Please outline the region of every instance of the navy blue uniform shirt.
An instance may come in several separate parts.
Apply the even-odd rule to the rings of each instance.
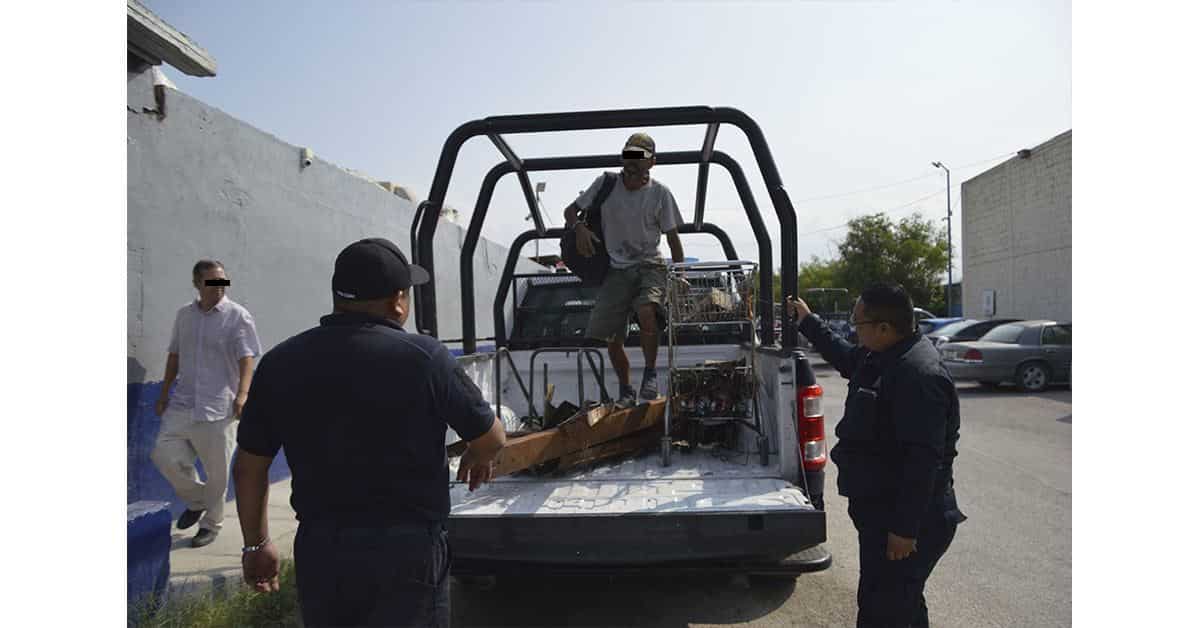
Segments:
[[[845,415],[835,428],[838,442],[829,454],[838,467],[838,493],[846,497],[890,502],[892,506],[888,529],[899,536],[916,539],[923,514],[931,507],[953,509],[955,517],[960,517],[952,491],[952,467],[960,426],[959,403],[954,383],[932,344],[922,336],[910,336],[880,354],[855,346],[835,335],[819,317],[811,314],[800,321],[800,329],[822,356],[849,381]],[[937,503],[944,498],[951,503]]]
[[[488,432],[495,418],[492,408],[448,351],[436,338],[406,333],[397,322],[362,314],[337,313],[322,317],[319,326],[292,337],[265,354],[257,368],[238,430],[238,446],[255,455],[274,457],[282,445],[293,477],[291,503],[300,521],[321,520],[347,524],[385,525],[403,522],[437,522],[449,514],[449,473],[445,445],[447,424],[468,442]]]

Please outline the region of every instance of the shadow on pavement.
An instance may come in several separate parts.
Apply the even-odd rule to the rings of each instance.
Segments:
[[[769,615],[788,601],[795,589],[795,580],[750,580],[751,586],[739,586],[728,576],[686,576],[665,582],[659,577],[572,576],[523,580],[515,577],[501,578],[491,590],[480,590],[452,584],[452,624],[456,626],[687,626],[697,624],[731,624],[755,621]]]

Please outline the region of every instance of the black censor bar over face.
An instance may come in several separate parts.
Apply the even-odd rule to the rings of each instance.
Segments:
[[[648,152],[644,152],[635,150],[626,150],[622,152],[622,158],[629,160],[637,160],[648,159],[652,156]]]
[[[224,286],[226,287],[231,285],[230,280],[226,279],[207,279],[204,283],[205,286],[213,287]]]

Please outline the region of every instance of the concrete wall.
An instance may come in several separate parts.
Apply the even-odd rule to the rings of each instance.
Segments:
[[[964,316],[984,319],[984,292],[995,290],[995,317],[1042,318],[1070,321],[1072,316],[1071,282],[1071,130],[1033,148],[1028,158],[1015,157],[967,181],[962,184],[963,257],[964,261],[963,290]]]
[[[288,144],[178,91],[168,90],[168,117],[161,122],[143,109],[154,105],[148,73],[128,76],[127,146],[128,188],[128,502],[143,499],[173,500],[169,487],[147,460],[160,422],[151,409],[160,389],[172,321],[177,310],[196,296],[190,282],[191,265],[199,258],[221,259],[232,282],[227,294],[254,314],[264,350],[312,326],[331,309],[330,282],[334,257],[346,244],[363,237],[384,235],[409,252],[409,232],[415,204],[316,156],[312,166],[300,168],[300,146]],[[461,329],[459,258],[465,229],[443,221],[436,236],[439,327],[443,338],[459,338]],[[507,253],[507,247],[481,240],[475,259],[478,337],[492,336],[491,302]],[[534,272],[542,267],[523,261],[518,272]],[[440,146],[421,148],[436,160]],[[277,463],[276,473],[286,473],[286,467]]]

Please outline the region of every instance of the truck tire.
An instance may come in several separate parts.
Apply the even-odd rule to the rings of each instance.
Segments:
[[[1040,392],[1045,390],[1050,380],[1050,371],[1047,364],[1040,362],[1031,362],[1023,365],[1018,369],[1017,376],[1017,386],[1024,392]]]

